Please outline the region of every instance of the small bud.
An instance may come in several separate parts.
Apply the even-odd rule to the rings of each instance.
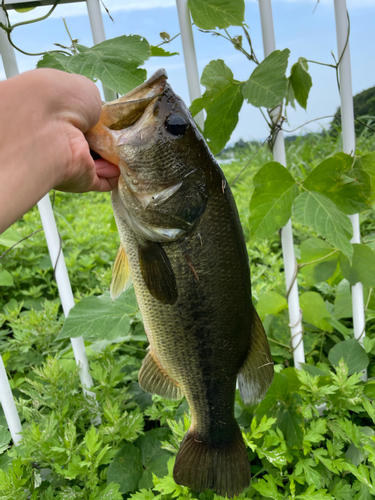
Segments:
[[[161,31],[160,36],[163,40],[164,41],[169,41],[170,39],[170,35],[166,32],[162,32]]]
[[[242,36],[240,35],[233,37],[234,45],[237,50],[239,50],[242,46]]]

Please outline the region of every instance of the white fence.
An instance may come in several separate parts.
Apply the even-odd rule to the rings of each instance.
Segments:
[[[338,52],[339,58],[345,48],[339,67],[341,84],[340,91],[342,113],[343,147],[345,153],[354,154],[355,148],[355,139],[349,43],[346,43],[348,27],[346,0],[334,0]],[[299,304],[297,280],[294,280],[296,264],[294,252],[291,220],[282,230],[282,244],[285,272],[286,289],[290,291],[288,295],[288,301],[291,336],[295,366],[299,369],[304,361],[304,353],[302,327],[302,314]],[[38,204],[39,209],[53,266],[56,267],[56,279],[65,316],[67,316],[74,303],[72,292],[64,258],[61,252],[60,240],[49,197],[47,194]],[[176,0],[189,92],[191,101],[201,96],[197,62],[190,16],[186,0]],[[20,439],[21,426],[3,363],[0,356],[0,399],[14,443],[18,443]],[[265,57],[276,49],[272,12],[271,0],[259,0],[264,52]],[[352,289],[354,334],[356,338],[363,338],[365,323],[362,284],[358,282]],[[71,339],[76,362],[80,369],[80,378],[86,392],[92,394],[89,390],[93,383],[88,370],[88,364],[83,338]],[[104,27],[99,0],[86,0],[94,43],[99,43],[105,40]],[[0,29],[0,50],[7,79],[19,73],[14,50],[9,43],[4,31]],[[16,8],[41,5],[51,5],[55,2],[49,0],[5,0],[6,8]],[[275,160],[286,166],[285,150],[282,132],[280,130],[273,148],[273,153]],[[351,218],[354,232],[353,243],[360,243],[359,216],[354,214]],[[107,89],[103,89],[106,100],[112,100],[115,94]],[[197,124],[203,129],[203,112],[196,116]],[[0,21],[5,23],[5,14],[0,8]],[[71,3],[83,0],[61,0],[61,3]]]

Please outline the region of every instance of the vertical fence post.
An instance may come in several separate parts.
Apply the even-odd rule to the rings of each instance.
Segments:
[[[190,14],[187,3],[187,0],[176,0],[176,4],[178,13],[181,36],[186,72],[188,83],[190,100],[191,102],[196,99],[201,97],[201,93],[196,55],[191,21]],[[204,119],[203,110],[195,116],[195,120],[199,127],[203,130],[204,124]]]
[[[334,0],[338,56],[340,61],[339,68],[341,111],[341,115],[343,146],[344,153],[354,156],[356,147],[352,86],[350,52],[348,36],[348,18],[346,0]],[[363,288],[363,284],[359,282],[351,287],[352,295],[354,337],[362,343],[365,335],[365,316],[364,311]],[[352,243],[360,243],[361,239],[360,235],[359,214],[349,215],[353,229],[353,234]]]
[[[55,270],[55,274],[64,313],[66,317],[70,310],[74,305],[74,300],[63,254],[61,248],[61,241],[58,232],[50,200],[48,193],[38,204],[38,206],[52,263]],[[93,381],[89,371],[88,361],[83,340],[80,336],[71,340],[76,363],[80,368],[80,380],[84,387],[84,392],[92,397],[96,396],[91,392],[86,389],[93,385]],[[7,78],[15,76],[19,74],[16,58],[13,47],[9,43],[4,30],[0,29],[0,49]],[[0,20],[6,25],[6,16],[0,7]],[[9,428],[12,424],[7,419]]]
[[[291,220],[281,229],[281,236],[284,264],[285,272],[286,286],[288,293],[288,304],[291,333],[294,361],[295,367],[300,369],[301,363],[305,363],[302,329],[302,316],[299,303],[297,279],[295,275],[297,262],[294,253],[293,238]],[[262,32],[264,52],[265,58],[276,49],[273,21],[271,0],[259,0],[259,4]],[[273,153],[274,159],[286,167],[285,145],[282,131],[279,131],[273,147]],[[272,118],[277,121],[280,110],[281,103],[275,110]]]
[[[99,0],[86,0],[87,7],[90,23],[94,44],[100,43],[106,40],[104,26]],[[115,92],[107,88],[103,84],[103,90],[106,101],[111,101],[116,100],[117,96]]]

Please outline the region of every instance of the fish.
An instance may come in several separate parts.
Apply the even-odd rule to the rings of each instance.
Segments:
[[[175,94],[168,82],[165,70],[161,69],[142,84],[118,99],[103,105],[101,117],[97,125],[86,134],[91,149],[104,158],[118,165],[121,173],[117,188],[112,191],[112,204],[121,244],[115,260],[110,294],[114,300],[133,282],[149,343],[149,349],[139,372],[139,384],[146,391],[174,401],[185,396],[190,408],[191,424],[180,445],[173,471],[174,481],[199,493],[209,488],[220,495],[230,498],[241,493],[251,482],[250,464],[241,431],[234,415],[235,396],[237,380],[243,402],[248,405],[258,404],[263,398],[273,379],[274,369],[266,334],[252,302],[249,260],[242,228],[233,195],[226,179],[182,99]]]

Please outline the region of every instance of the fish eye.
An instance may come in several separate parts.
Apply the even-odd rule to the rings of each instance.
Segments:
[[[177,114],[173,114],[169,115],[165,122],[165,126],[167,131],[173,135],[176,136],[180,136],[184,135],[188,127],[188,123],[186,121],[181,115]]]

